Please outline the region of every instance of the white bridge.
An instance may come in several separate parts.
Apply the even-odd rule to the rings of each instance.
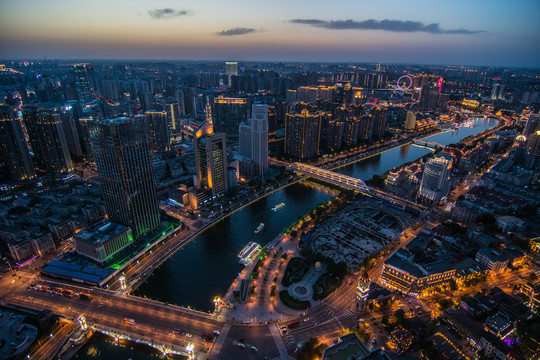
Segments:
[[[366,184],[362,180],[327,170],[312,166],[297,162],[295,162],[289,168],[295,171],[301,173],[341,186],[345,187],[365,193],[370,193],[370,190]]]
[[[435,149],[440,148],[445,148],[445,146],[436,142],[430,142],[422,140],[413,140],[413,144],[417,145],[431,148]]]

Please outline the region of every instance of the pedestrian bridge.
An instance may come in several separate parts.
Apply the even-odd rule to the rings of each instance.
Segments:
[[[371,193],[368,187],[362,180],[341,174],[331,171],[308,165],[302,163],[296,162],[291,165],[290,169],[295,171],[301,173],[341,186],[346,187],[358,191],[366,193]]]

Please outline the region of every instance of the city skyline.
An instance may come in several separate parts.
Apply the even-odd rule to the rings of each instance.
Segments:
[[[522,1],[519,7],[503,2],[478,1],[473,3],[462,1],[434,4],[426,1],[416,2],[414,6],[397,1],[377,3],[341,1],[333,7],[321,2],[274,2],[265,4],[242,1],[223,3],[211,1],[196,3],[165,1],[153,5],[140,1],[113,3],[94,2],[74,5],[63,0],[52,1],[44,3],[32,0],[24,2],[6,1],[1,6],[0,43],[4,49],[4,57],[14,59],[149,59],[182,60],[299,61],[332,62],[379,62],[538,67],[540,28],[534,17],[540,13],[540,3],[533,1]]]

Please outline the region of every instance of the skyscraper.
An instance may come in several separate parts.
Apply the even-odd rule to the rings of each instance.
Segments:
[[[221,96],[214,99],[212,111],[212,118],[214,130],[217,132],[225,132],[228,137],[234,138],[238,138],[239,134],[238,133],[240,123],[247,121],[248,105],[247,100],[243,98],[226,98]]]
[[[494,84],[492,88],[491,99],[494,100],[504,100],[505,90],[505,85],[497,83],[498,84]]]
[[[0,106],[0,161],[3,165],[6,173],[9,175],[10,179],[18,181],[23,180],[27,180],[35,177],[35,174],[30,155],[23,132],[21,122],[15,111],[6,106]]]
[[[259,173],[261,176],[268,171],[268,106],[263,104],[253,104],[252,109],[251,127],[252,131],[252,158],[258,167]]]
[[[386,108],[378,106],[376,106],[371,109],[371,113],[373,114],[373,122],[372,137],[376,140],[382,137],[385,133],[387,128],[386,123],[387,125],[387,118],[388,116]]]
[[[174,99],[168,99],[163,101],[163,106],[166,116],[168,127],[168,137],[173,138],[181,137],[181,131],[179,117],[179,106],[178,102]]]
[[[144,116],[124,117],[93,121],[89,122],[89,132],[98,173],[101,180],[106,209],[109,220],[130,227],[136,239],[158,227],[160,223],[156,184],[149,148]]]
[[[163,111],[158,111],[150,110],[145,112],[146,123],[146,127],[149,140],[149,148],[151,152],[159,152],[169,150],[170,146],[169,145],[170,142],[167,112]]]
[[[48,109],[49,110],[42,109],[37,106],[25,106],[23,113],[23,117],[29,137],[31,146],[34,153],[34,159],[35,165],[39,170],[59,174],[66,173],[73,170],[72,163],[64,131],[60,117],[54,110]]]
[[[91,84],[90,77],[94,71],[93,65],[85,63],[74,64],[73,69],[75,77],[75,81],[78,95],[81,102],[86,103],[90,102],[93,97],[93,89]]]
[[[226,67],[226,74],[228,78],[228,85],[230,88],[232,81],[232,76],[237,76],[238,74],[238,63],[236,62],[227,62],[225,63]]]
[[[437,108],[439,99],[439,88],[436,84],[429,83],[422,86],[421,93],[419,101],[419,105],[425,107],[429,109],[433,109]]]
[[[412,111],[407,111],[406,118],[404,126],[404,130],[407,132],[414,132],[414,131],[416,127],[416,116],[414,112]]]
[[[435,202],[446,196],[451,186],[450,172],[451,173],[453,158],[448,154],[439,154],[429,159],[425,165],[421,184],[418,195],[421,198],[430,202]]]
[[[300,114],[294,113],[287,114],[286,120],[285,141],[285,153],[299,159],[306,159],[318,155],[319,149],[321,122],[322,117],[329,115],[321,112],[310,114],[308,110],[304,109]]]
[[[213,133],[212,124],[205,124],[196,134],[194,141],[196,170],[195,183],[195,187],[199,189],[212,189],[212,195],[221,194],[229,189],[228,182],[227,165],[226,158],[227,154],[226,143],[226,134],[222,133]]]

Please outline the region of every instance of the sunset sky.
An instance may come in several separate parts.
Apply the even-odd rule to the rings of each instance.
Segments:
[[[0,57],[7,59],[126,59],[217,60],[380,62],[475,65],[540,66],[540,0],[503,1],[499,0],[410,1],[396,0],[343,0],[325,1],[303,0],[240,0],[218,1],[212,0],[184,1],[176,0],[132,1],[100,0],[87,1],[71,0],[0,0]]]

